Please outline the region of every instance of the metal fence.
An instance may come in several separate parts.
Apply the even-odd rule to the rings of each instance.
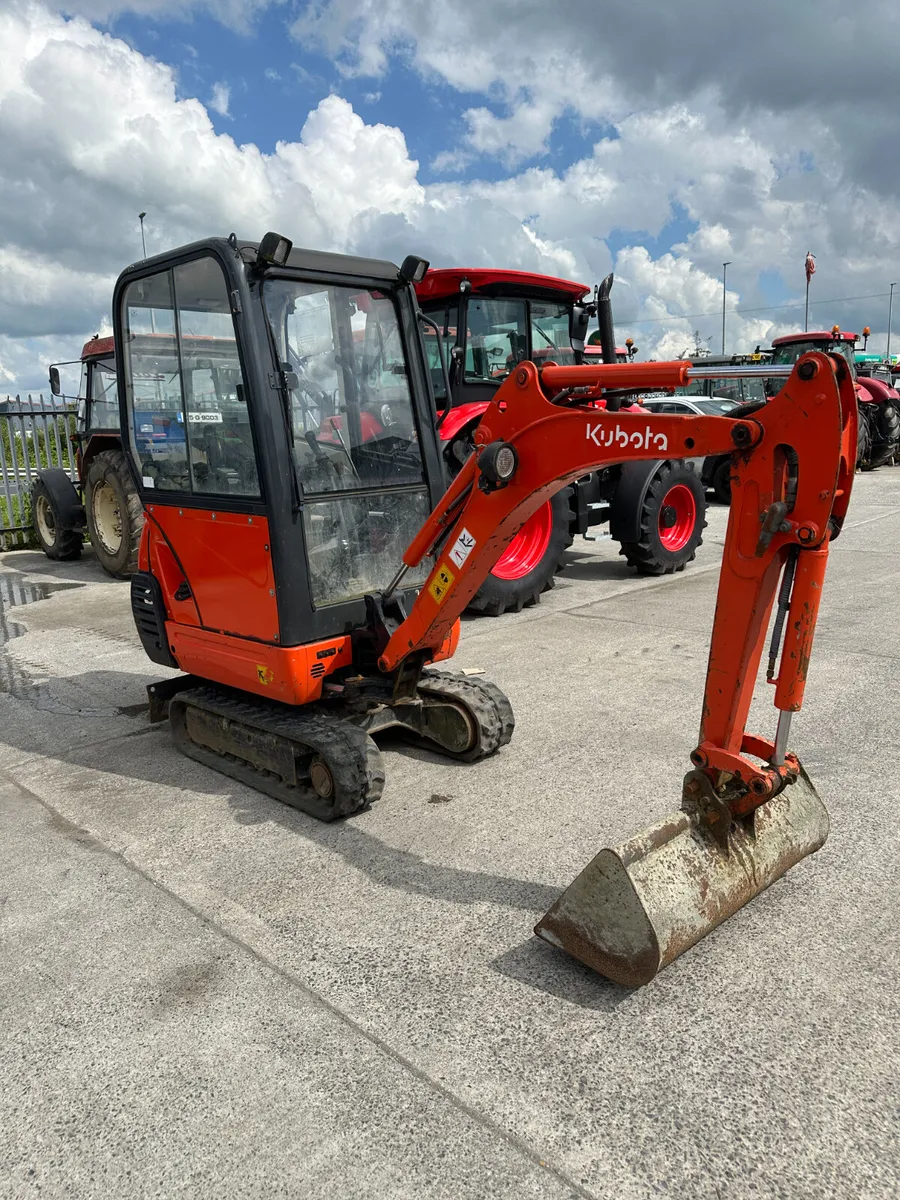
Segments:
[[[0,399],[0,550],[33,545],[31,517],[31,488],[39,468],[53,466],[63,468],[73,480],[77,480],[77,468],[71,435],[75,430],[75,405],[60,406],[46,401],[43,395],[35,397],[30,394]]]

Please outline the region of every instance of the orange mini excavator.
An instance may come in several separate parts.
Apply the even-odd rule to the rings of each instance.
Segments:
[[[845,361],[813,351],[782,372],[787,383],[770,403],[738,418],[647,414],[629,403],[636,392],[678,387],[705,371],[686,362],[517,366],[496,393],[476,432],[476,450],[446,487],[414,284],[428,264],[411,256],[402,265],[298,249],[275,233],[257,243],[208,239],[129,267],[116,284],[114,311],[122,431],[147,516],[131,598],[138,633],[152,660],[186,673],[149,687],[152,719],[169,717],[176,743],[189,756],[322,820],[350,815],[379,797],[385,779],[373,734],[393,726],[450,757],[474,761],[508,743],[515,725],[508,699],[487,680],[428,669],[454,653],[459,615],[522,524],[556,491],[588,472],[641,459],[732,453],[732,499],[700,728],[679,810],[616,850],[602,850],[541,920],[536,932],[618,982],[638,986],[823,842],[829,827],[824,807],[787,743],[790,716],[800,708],[830,541],[839,533],[852,489],[857,401]],[[774,608],[768,672],[779,717],[773,741],[744,729]]]

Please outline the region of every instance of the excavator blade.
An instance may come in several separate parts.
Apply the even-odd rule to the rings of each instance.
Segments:
[[[795,865],[824,845],[829,829],[828,812],[802,768],[798,780],[745,818],[732,823],[725,849],[695,816],[676,811],[614,850],[604,848],[582,871],[535,927],[536,934],[615,982],[628,987],[640,987]]]

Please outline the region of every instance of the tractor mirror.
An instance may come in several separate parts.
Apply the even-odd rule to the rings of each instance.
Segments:
[[[59,371],[57,367],[51,366],[49,370],[49,381],[51,393],[55,396],[61,395],[61,387]]]
[[[414,255],[409,255],[404,260],[400,268],[400,276],[406,281],[413,284],[420,283],[423,279],[429,267],[429,261]]]
[[[266,233],[259,244],[257,252],[257,262],[259,266],[269,265],[282,266],[286,263],[292,249],[292,241],[272,231]]]
[[[589,313],[583,304],[574,304],[570,312],[569,326],[570,340],[573,350],[578,354],[583,353],[590,319]]]

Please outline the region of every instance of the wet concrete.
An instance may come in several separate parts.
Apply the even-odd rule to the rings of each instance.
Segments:
[[[58,592],[84,587],[83,583],[71,582],[49,583],[29,581],[9,574],[0,574],[0,647],[4,646],[10,639],[20,636],[23,631],[19,624],[9,619],[9,610],[43,600]]]

